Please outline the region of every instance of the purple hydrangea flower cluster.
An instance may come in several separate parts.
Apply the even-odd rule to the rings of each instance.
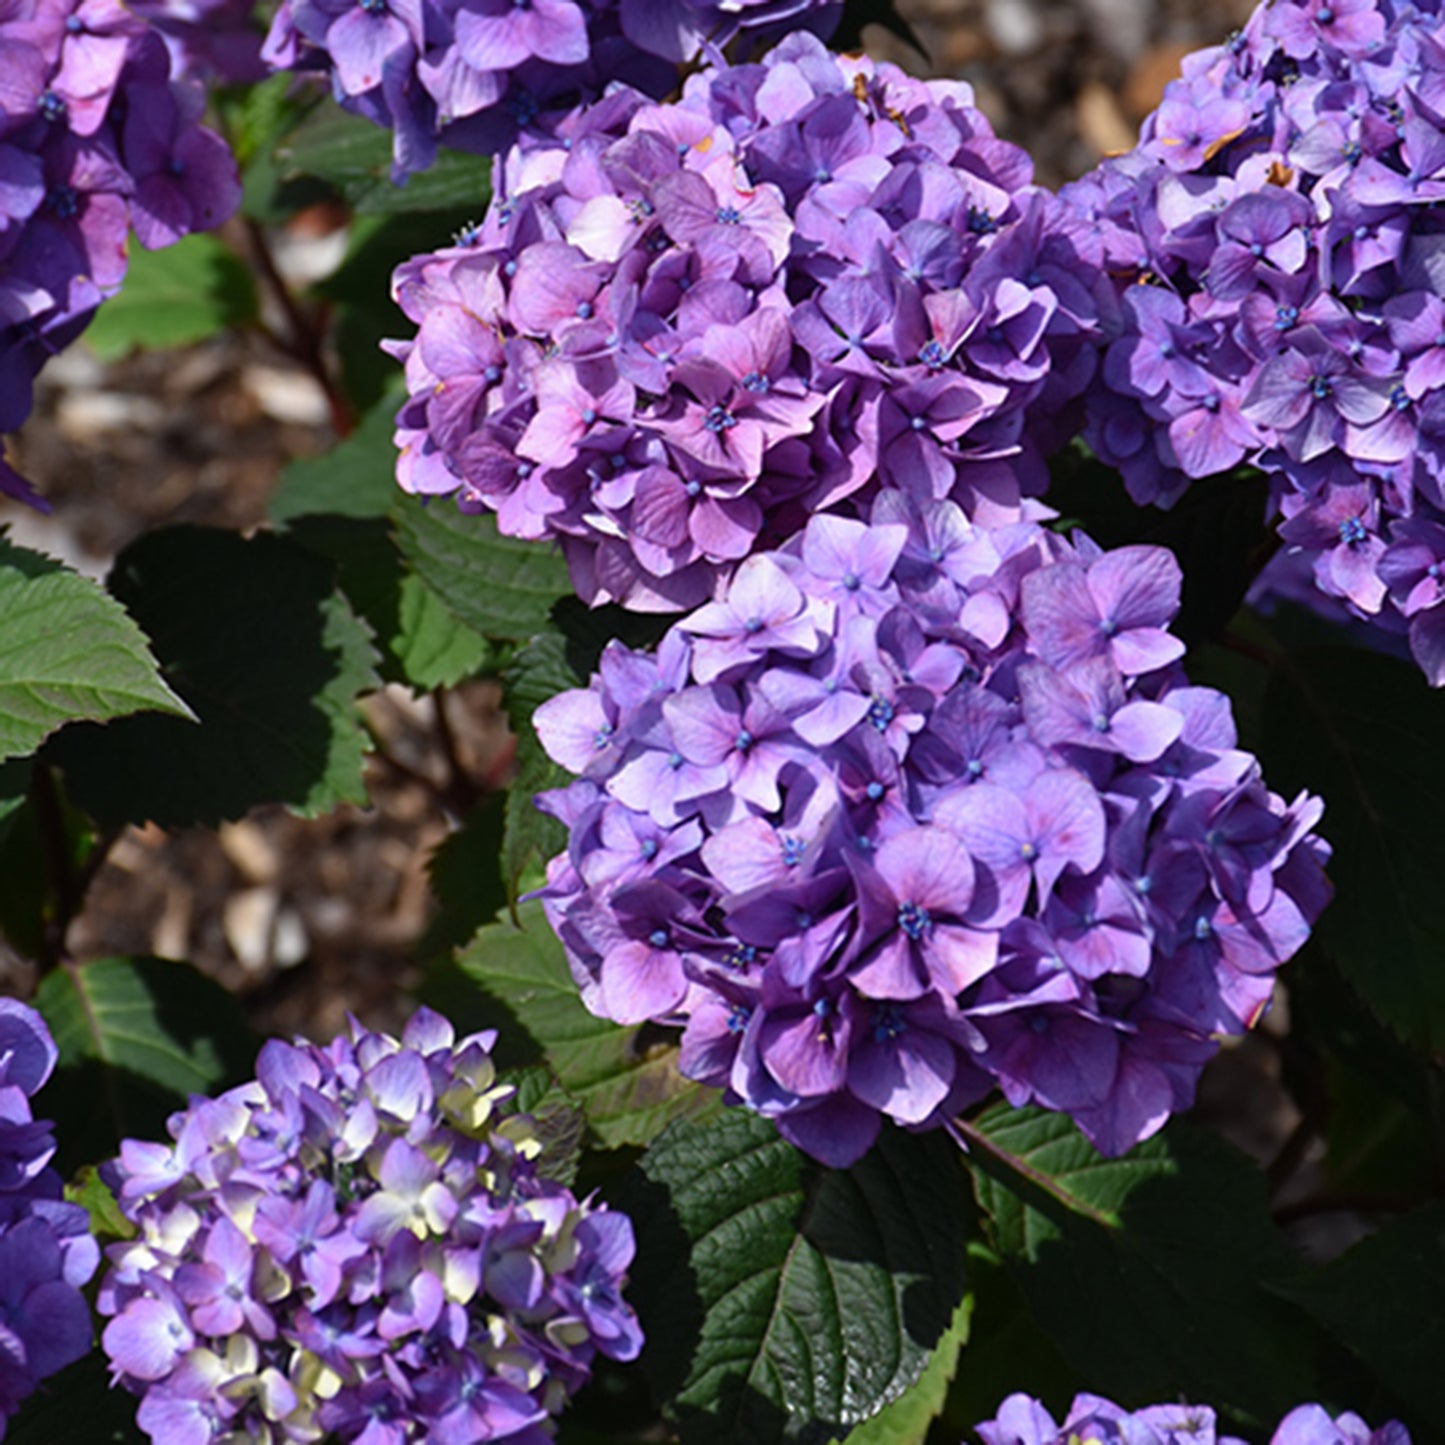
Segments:
[[[1169,624],[1179,604],[1180,572],[1169,552],[1139,545],[1104,553],[1082,537],[1071,544],[1031,520],[996,530],[971,526],[956,503],[883,492],[869,523],[822,514],[786,550],[747,559],[723,594],[671,628],[652,657],[610,643],[591,686],[544,703],[534,720],[547,752],[581,779],[538,800],[570,828],[569,851],[552,861],[543,897],[589,1008],[616,1021],[683,1023],[681,1069],[776,1121],[782,1134],[829,1165],[846,1165],[869,1148],[885,1115],[907,1127],[936,1126],[998,1084],[1009,1101],[1068,1112],[1103,1152],[1121,1154],[1187,1105],[1217,1036],[1242,1033],[1267,1007],[1275,970],[1300,947],[1328,895],[1314,798],[1285,803],[1264,786],[1256,759],[1239,748],[1227,698],[1186,680]]]
[[[1175,1404],[1158,1405],[1130,1412],[1101,1397],[1085,1394],[1076,1396],[1061,1426],[1044,1406],[1025,1394],[1015,1394],[1004,1401],[995,1419],[975,1427],[984,1445],[1113,1445],[1246,1445],[1239,1438],[1218,1434],[1215,1413],[1210,1407]],[[1394,1421],[1373,1430],[1358,1416],[1349,1412],[1333,1417],[1319,1404],[1305,1404],[1289,1412],[1270,1438],[1270,1445],[1411,1445],[1410,1435],[1404,1426]]]
[[[1440,0],[1281,0],[1259,9],[1231,42],[1188,58],[1130,155],[1109,162],[1064,194],[1103,227],[1111,272],[1120,279],[1119,308],[1091,407],[1087,438],[1101,458],[1121,469],[1136,500],[1168,505],[1190,482],[1249,462],[1272,475],[1283,542],[1310,558],[1316,587],[1360,616],[1408,633],[1413,654],[1434,685],[1445,683],[1445,214],[1445,39]]]
[[[0,1438],[5,1434],[5,1422],[40,1381],[85,1355],[92,1345],[91,1316],[81,1289],[99,1264],[99,1250],[90,1233],[86,1210],[64,1201],[61,1178],[49,1163],[56,1151],[50,1122],[33,1118],[30,1100],[51,1074],[58,1054],[41,1015],[14,1000],[0,998]]]
[[[619,1293],[635,1245],[629,1220],[538,1175],[540,1145],[531,1118],[502,1111],[512,1088],[497,1083],[490,1054],[494,1033],[456,1040],[447,1021],[422,1009],[397,1039],[354,1026],[327,1047],[271,1041],[258,1056],[257,1079],[212,1101],[199,1099],[171,1121],[172,1145],[126,1142],[112,1171],[121,1208],[139,1229],[138,1238],[113,1246],[98,1306],[113,1317],[102,1339],[118,1380],[143,1397],[137,1421],[158,1445],[201,1445],[214,1440],[338,1442],[497,1441],[536,1445],[550,1438],[545,1423],[587,1378],[595,1353],[630,1360],[642,1345],[638,1323]]]
[[[726,46],[738,55],[798,27],[829,35],[841,14],[841,0],[430,0],[282,0],[266,40],[264,57],[275,68],[325,72],[339,104],[393,131],[394,181],[432,164],[438,144],[480,153],[500,152],[522,134],[548,134],[559,121],[618,81],[659,98],[676,89],[680,66],[704,57],[718,63]]]
[[[159,33],[119,0],[17,0],[0,10],[0,63],[5,77],[0,92],[0,433],[16,429],[32,408],[32,380],[44,361],[81,332],[102,300],[118,290],[126,268],[127,234],[131,228],[148,250],[170,244],[189,232],[217,226],[235,208],[241,194],[233,159],[222,140],[198,124],[205,102],[202,89],[172,79],[170,55]],[[0,490],[35,502],[28,486],[0,461]]]
[[[573,118],[558,140],[516,148],[507,158],[491,210],[452,247],[408,262],[395,275],[396,298],[419,332],[393,349],[406,363],[410,399],[398,416],[399,482],[415,494],[456,494],[463,508],[494,510],[506,535],[559,539],[582,598],[674,611],[705,600],[744,556],[784,543],[819,508],[863,512],[879,488],[959,501],[976,521],[1016,520],[1021,496],[1047,484],[1040,453],[1070,435],[1069,401],[1082,393],[1095,361],[1096,292],[1102,285],[1094,229],[1031,183],[1032,165],[1020,149],[996,138],[963,84],[916,81],[891,65],[832,55],[812,35],[791,35],[762,62],[691,77],[678,104],[657,107],[624,92]]]

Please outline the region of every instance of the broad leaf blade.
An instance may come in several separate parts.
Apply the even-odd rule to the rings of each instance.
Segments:
[[[188,716],[186,706],[161,678],[141,630],[118,603],[94,583],[40,554],[16,546],[0,535],[0,613],[5,619],[0,635],[0,760],[33,752],[54,730],[75,719],[101,721],[148,709]]]
[[[973,1304],[972,1296],[965,1296],[956,1309],[951,1324],[935,1348],[921,1376],[901,1397],[845,1436],[850,1445],[924,1445],[931,1426],[942,1411],[969,1335]]]
[[[150,633],[167,678],[201,721],[199,726],[159,717],[125,718],[104,728],[73,726],[51,744],[50,759],[64,768],[72,800],[104,826],[153,821],[168,827],[233,819],[262,803],[281,802],[308,816],[366,797],[361,768],[369,742],[354,711],[355,697],[378,686],[369,631],[335,589],[328,564],[282,538],[263,534],[249,539],[218,529],[177,527],[149,533],[122,553],[112,574],[111,587]]]
[[[462,514],[449,499],[441,499],[429,508],[416,499],[402,497],[394,509],[401,551],[415,573],[439,596],[455,616],[486,637],[521,642],[547,626],[549,612],[557,600],[571,589],[566,566],[559,554],[545,544],[500,536],[493,516]]]
[[[1335,848],[1329,869],[1337,894],[1318,924],[1318,937],[1362,998],[1399,1036],[1439,1058],[1445,1058],[1445,895],[1445,834],[1439,826],[1439,799],[1445,796],[1445,695],[1430,690],[1412,665],[1387,657],[1346,648],[1318,648],[1292,653],[1273,674],[1265,702],[1264,747],[1271,784],[1286,796],[1305,786],[1325,794],[1328,807],[1320,830]]]
[[[1417,1439],[1445,1438],[1445,1316],[1440,1304],[1445,1295],[1445,1204],[1437,1203],[1390,1223],[1328,1266],[1317,1276],[1290,1291],[1397,1396],[1408,1412],[1405,1421]]]
[[[5,1445],[56,1445],[63,1441],[78,1445],[150,1445],[151,1437],[136,1424],[137,1398],[110,1384],[108,1363],[98,1348],[38,1386],[6,1428]]]
[[[566,847],[566,831],[557,820],[539,810],[534,800],[542,792],[568,786],[572,776],[551,760],[541,745],[532,720],[538,706],[558,694],[581,684],[568,659],[568,642],[560,633],[549,631],[539,634],[518,651],[504,673],[504,702],[516,740],[516,773],[506,798],[500,869],[511,900],[518,896],[524,876],[540,876],[547,862]]]
[[[1133,1407],[1179,1395],[1271,1422],[1312,1392],[1311,1341],[1300,1314],[1278,1298],[1274,1288],[1294,1279],[1299,1266],[1270,1222],[1262,1177],[1221,1140],[1177,1124],[1120,1159],[1104,1159],[1065,1116],[1032,1109],[1012,1110],[999,1106],[968,1126],[977,1199],[999,1252],[1007,1259],[1039,1323],[1097,1391]]]
[[[473,205],[483,209],[489,190],[490,165],[486,158],[442,149],[430,170],[410,176],[404,186],[391,182],[392,132],[327,104],[311,114],[287,136],[276,152],[278,168],[283,181],[312,175],[330,183],[359,214],[449,210]]]
[[[267,510],[272,521],[280,525],[305,515],[320,514],[359,518],[384,517],[397,498],[398,488],[395,480],[394,415],[404,396],[399,389],[386,394],[365,416],[352,434],[319,456],[294,459],[283,471]]]
[[[102,360],[115,360],[136,348],[159,349],[187,345],[204,339],[225,328],[253,321],[258,313],[258,297],[250,271],[230,249],[213,234],[199,231],[160,251],[148,251],[132,245],[124,286],[115,297],[105,302],[84,335],[88,345]]]
[[[583,1005],[560,943],[548,926],[539,903],[527,903],[518,910],[522,927],[499,921],[482,929],[458,961],[462,974],[485,996],[478,1014],[467,1020],[472,1027],[493,1025],[532,1039],[564,1090],[582,1106],[594,1135],[605,1148],[646,1144],[673,1118],[698,1115],[717,1108],[716,1094],[685,1079],[677,1072],[675,1046],[649,1042],[642,1029],[622,1027],[592,1015]]]
[[[250,1075],[256,1045],[236,998],[188,965],[147,957],[121,958],[64,965],[44,978],[34,1000],[60,1051],[56,1072],[41,1096],[45,1115],[55,1120],[61,1172],[68,1175],[79,1164],[112,1158],[122,1137],[163,1138],[165,1119],[193,1094],[209,1095]]]
[[[629,1293],[650,1340],[642,1362],[674,1416],[684,1445],[821,1441],[876,1414],[915,1383],[948,1327],[963,1293],[962,1175],[957,1148],[941,1134],[911,1135],[887,1128],[872,1152],[847,1171],[825,1170],[781,1139],[772,1123],[739,1109],[701,1126],[679,1121],[657,1140],[639,1162],[640,1179],[623,1203],[646,1247],[639,1252]]]

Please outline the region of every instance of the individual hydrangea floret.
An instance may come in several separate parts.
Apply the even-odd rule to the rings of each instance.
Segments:
[[[101,301],[117,291],[125,274],[128,233],[132,230],[147,250],[169,245],[190,232],[215,227],[233,211],[241,194],[234,161],[223,140],[199,124],[206,100],[201,87],[172,78],[171,58],[161,34],[138,13],[110,0],[19,0],[0,9],[0,49],[6,79],[0,89],[0,375],[0,433],[16,430],[31,410],[33,378],[45,360],[80,333]],[[28,486],[0,461],[0,491],[36,502]]]
[[[587,1378],[596,1353],[631,1360],[641,1347],[641,1330],[619,1293],[635,1247],[629,1219],[538,1174],[540,1143],[531,1119],[504,1108],[513,1089],[496,1081],[490,1032],[457,1040],[445,1019],[421,1009],[398,1039],[358,1026],[326,1046],[272,1041],[259,1054],[256,1080],[171,1118],[172,1144],[125,1142],[109,1179],[138,1236],[111,1247],[98,1307],[111,1318],[102,1340],[117,1380],[142,1397],[137,1423],[157,1442],[363,1440],[369,1445],[422,1441],[504,1441],[529,1445],[551,1438],[544,1425]]]
[[[583,599],[672,611],[704,600],[745,555],[781,544],[820,508],[863,514],[879,488],[959,501],[976,521],[1013,520],[1021,497],[1046,485],[1041,454],[1070,435],[1070,407],[1094,365],[1095,292],[1100,284],[1094,231],[1034,185],[1025,153],[995,136],[963,83],[915,81],[893,66],[829,53],[813,36],[792,35],[759,64],[694,75],[677,105],[656,106],[622,92],[573,118],[556,141],[519,146],[506,158],[488,214],[446,250],[412,259],[397,272],[393,290],[418,334],[393,349],[406,363],[410,399],[398,417],[399,482],[412,493],[455,494],[463,508],[495,511],[504,534],[559,539]]]
[[[1300,947],[1327,898],[1317,800],[1303,794],[1288,804],[1265,787],[1256,759],[1239,748],[1227,698],[1187,682],[1169,625],[1179,603],[1180,572],[1169,552],[1141,545],[1104,553],[1082,536],[1071,543],[1031,520],[992,530],[972,526],[956,503],[883,493],[869,522],[819,515],[788,548],[746,560],[722,594],[671,628],[652,656],[609,643],[591,687],[554,698],[535,714],[542,745],[580,780],[538,801],[569,827],[568,852],[552,861],[542,895],[589,1008],[614,1020],[682,1025],[681,1069],[774,1120],[785,1136],[828,1164],[844,1166],[868,1149],[884,1116],[913,1129],[942,1124],[997,1085],[1010,1101],[1067,1112],[1106,1154],[1122,1153],[1191,1103],[1197,1076],[1222,1035],[1243,1033],[1267,1007],[1276,969]]]
[[[263,55],[272,67],[326,73],[338,103],[393,132],[393,179],[399,183],[434,162],[438,143],[483,154],[503,150],[521,135],[548,134],[563,118],[619,81],[659,99],[677,88],[680,67],[702,58],[721,63],[725,47],[737,59],[769,40],[801,27],[827,36],[841,15],[841,0],[359,0],[283,0],[273,19]]]
[[[1087,440],[1102,459],[1121,470],[1136,501],[1168,505],[1194,480],[1249,463],[1271,475],[1281,538],[1311,563],[1315,588],[1390,631],[1408,632],[1412,654],[1435,686],[1445,683],[1445,618],[1440,580],[1445,562],[1445,210],[1445,47],[1441,0],[1353,0],[1348,4],[1276,0],[1223,46],[1191,56],[1143,128],[1138,148],[1065,191],[1065,198],[1100,225],[1119,292],[1110,341],[1091,402]]]
[[[81,1291],[99,1264],[99,1250],[90,1233],[86,1210],[64,1201],[62,1181],[50,1163],[55,1151],[51,1123],[33,1118],[31,1100],[51,1074],[57,1059],[56,1047],[39,1013],[13,1000],[0,998],[0,1437],[4,1436],[5,1422],[41,1381],[89,1352],[92,1338],[90,1310]]]
[[[1020,1393],[1009,1397],[1002,1404],[995,1419],[975,1427],[983,1445],[1247,1445],[1242,1439],[1218,1433],[1215,1412],[1210,1407],[1175,1404],[1156,1405],[1130,1412],[1099,1396],[1078,1394],[1061,1425],[1041,1403]],[[1298,1406],[1282,1420],[1270,1438],[1269,1445],[1411,1445],[1410,1435],[1404,1426],[1394,1421],[1373,1430],[1358,1416],[1349,1412],[1333,1417],[1318,1403]]]

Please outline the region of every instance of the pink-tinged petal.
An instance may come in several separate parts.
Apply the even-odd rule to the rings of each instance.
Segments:
[[[900,903],[911,902],[933,913],[962,917],[967,911],[973,893],[973,864],[968,852],[955,834],[944,828],[925,826],[895,834],[883,843],[874,857],[874,865]]]
[[[805,1098],[831,1093],[842,1087],[846,1074],[848,1054],[846,1028],[832,1011],[821,1015],[811,1013],[789,1022],[769,1017],[763,1021],[757,1034],[757,1046],[770,1073],[786,1090]]]
[[[946,1097],[955,1075],[956,1059],[954,1047],[936,1034],[905,1026],[899,1036],[881,1041],[871,1037],[855,1050],[848,1065],[847,1086],[857,1098],[904,1124],[922,1123]]]
[[[929,971],[936,987],[946,994],[956,996],[993,970],[998,961],[998,934],[993,931],[948,924],[935,925],[930,936],[927,957]]]
[[[1111,639],[1109,646],[1116,665],[1127,676],[1139,676],[1169,665],[1183,656],[1186,650],[1184,642],[1161,628],[1139,627]]]
[[[609,949],[602,962],[600,973],[601,1001],[608,1017],[619,1023],[630,1025],[664,1017],[680,1004],[687,991],[687,980],[677,955],[669,950],[657,949],[640,940],[628,940]]]
[[[1121,754],[1135,762],[1154,762],[1180,737],[1183,721],[1177,712],[1160,704],[1142,701],[1129,703],[1115,711],[1109,720],[1107,734]]]
[[[1038,852],[1034,864],[1039,883],[1040,903],[1045,903],[1058,876],[1070,863],[1081,873],[1091,872],[1103,859],[1107,828],[1103,807],[1095,788],[1081,775],[1070,770],[1053,770],[1039,775],[1029,786],[1024,803]]]
[[[923,997],[930,989],[931,981],[920,964],[919,951],[907,935],[899,930],[889,935],[866,956],[866,963],[850,968],[848,978],[859,994],[869,999],[907,1001]]]

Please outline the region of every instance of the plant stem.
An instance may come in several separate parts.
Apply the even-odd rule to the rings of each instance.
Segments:
[[[285,351],[308,370],[323,390],[330,409],[332,425],[338,436],[344,438],[354,430],[356,419],[353,409],[333,377],[325,358],[321,332],[300,304],[277,266],[264,230],[256,221],[246,217],[242,222],[250,251],[263,279],[285,316],[292,336],[288,344],[270,330],[265,331]]]

